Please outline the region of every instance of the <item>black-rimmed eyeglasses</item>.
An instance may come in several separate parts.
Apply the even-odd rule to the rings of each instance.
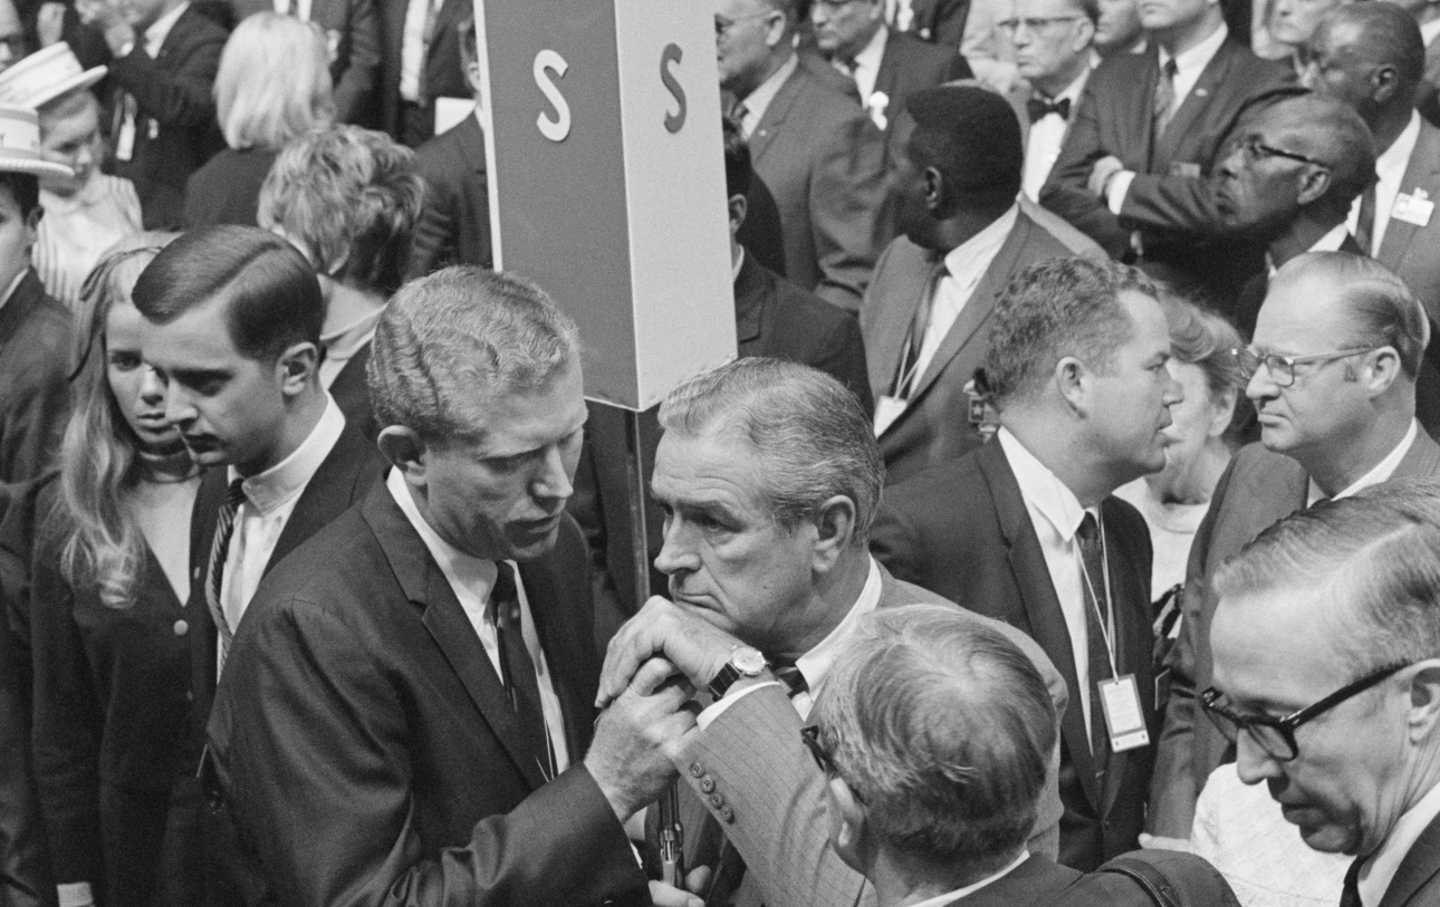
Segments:
[[[1409,665],[1405,663],[1386,667],[1368,674],[1325,697],[1311,705],[1280,718],[1259,714],[1240,713],[1228,703],[1225,695],[1213,687],[1202,692],[1201,701],[1203,709],[1224,736],[1232,742],[1236,740],[1240,731],[1245,731],[1256,744],[1270,757],[1281,762],[1293,761],[1298,755],[1298,746],[1295,737],[1296,730],[1353,697],[1381,683]]]
[[[1017,33],[1022,26],[1031,34],[1037,34],[1053,25],[1078,21],[1083,17],[1077,16],[1050,16],[1048,17],[1037,17],[1009,18],[996,22],[995,26],[1004,34],[1011,36]]]
[[[1291,387],[1296,379],[1296,365],[1321,364],[1372,351],[1373,347],[1354,347],[1323,353],[1295,356],[1258,352],[1250,348],[1237,348],[1230,351],[1246,381],[1250,380],[1263,364],[1276,386]]]
[[[828,777],[843,777],[840,773],[833,757],[820,740],[820,729],[818,725],[809,725],[801,727],[800,734],[802,742],[810,753],[820,771]],[[847,785],[857,800],[863,803],[865,798],[847,781]]]
[[[1329,169],[1333,166],[1326,162],[1304,154],[1280,148],[1266,143],[1257,136],[1252,135],[1236,139],[1232,147],[1239,149],[1244,156],[1247,164],[1253,164],[1264,158],[1275,157],[1314,165]]]

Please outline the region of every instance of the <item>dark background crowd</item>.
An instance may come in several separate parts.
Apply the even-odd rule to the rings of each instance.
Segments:
[[[1155,884],[1194,904],[1440,906],[1440,484],[1440,347],[1431,342],[1440,314],[1440,4],[1351,0],[713,0],[738,360],[684,381],[657,409],[634,415],[584,399],[584,345],[562,299],[492,264],[478,42],[469,0],[0,0],[0,906],[267,904],[1143,905]]]

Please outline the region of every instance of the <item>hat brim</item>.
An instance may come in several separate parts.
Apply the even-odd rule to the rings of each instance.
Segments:
[[[72,169],[64,165],[32,158],[16,158],[0,150],[0,172],[28,174],[38,176],[56,176],[70,178],[75,177]]]
[[[98,66],[51,86],[44,91],[26,100],[26,105],[37,109],[54,100],[72,91],[83,88],[90,88],[104,78],[107,74],[108,70],[106,66]]]

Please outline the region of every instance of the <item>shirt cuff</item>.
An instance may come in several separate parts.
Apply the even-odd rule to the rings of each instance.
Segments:
[[[724,696],[703,710],[697,717],[697,726],[702,730],[706,729],[712,722],[718,718],[733,704],[752,692],[766,687],[781,686],[777,681],[766,681],[738,687],[733,686]]]
[[[1124,200],[1132,181],[1137,174],[1133,171],[1123,170],[1116,173],[1109,182],[1107,189],[1107,201],[1109,210],[1118,217],[1121,213]]]
[[[87,882],[62,883],[56,886],[59,907],[85,907],[94,903],[91,885]]]

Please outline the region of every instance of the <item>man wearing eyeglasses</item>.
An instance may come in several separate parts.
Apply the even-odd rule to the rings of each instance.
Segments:
[[[1440,903],[1440,682],[1440,527],[1413,507],[1360,496],[1297,514],[1268,530],[1214,577],[1219,599],[1211,635],[1214,648],[1214,685],[1202,695],[1203,707],[1236,749],[1238,777],[1250,785],[1264,781],[1284,816],[1313,850],[1355,856],[1339,899],[1341,907],[1420,907]],[[1411,490],[1436,505],[1434,490]]]
[[[1229,743],[1198,714],[1198,693],[1213,681],[1209,630],[1216,606],[1215,576],[1220,567],[1267,526],[1322,499],[1344,498],[1394,477],[1440,475],[1440,449],[1414,419],[1416,379],[1431,329],[1422,307],[1402,281],[1374,260],[1346,252],[1313,252],[1296,257],[1277,270],[1258,316],[1252,345],[1237,354],[1248,377],[1247,395],[1256,407],[1262,440],[1242,449],[1219,481],[1192,548],[1182,600],[1182,632],[1167,661],[1174,675],[1152,786],[1148,830],[1164,838],[1188,839],[1200,789],[1213,769],[1234,758]]]

